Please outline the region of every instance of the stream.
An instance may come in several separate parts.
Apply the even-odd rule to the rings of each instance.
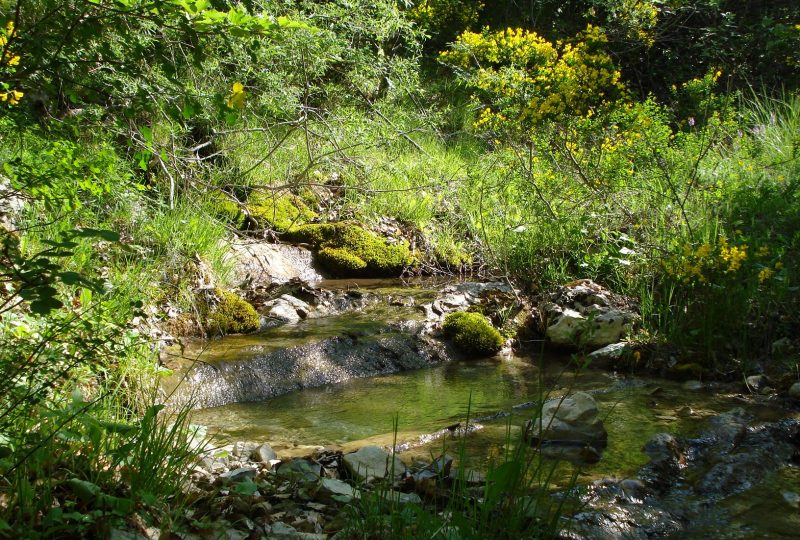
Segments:
[[[753,418],[753,424],[800,418],[798,412],[743,395],[740,387],[715,383],[691,390],[681,383],[633,374],[622,375],[587,367],[579,370],[569,357],[549,354],[505,355],[484,359],[460,358],[395,373],[361,374],[329,382],[313,376],[309,385],[306,366],[297,367],[302,378],[276,389],[272,397],[197,409],[192,414],[193,423],[207,426],[210,434],[219,445],[242,441],[267,441],[282,456],[305,456],[316,446],[348,452],[367,445],[391,447],[395,443],[406,443],[398,455],[408,463],[447,452],[457,456],[462,442],[451,434],[433,439],[430,435],[469,419],[483,427],[465,438],[463,452],[469,468],[485,470],[503,452],[509,440],[516,440],[538,401],[578,391],[590,393],[597,402],[608,433],[608,445],[598,463],[582,466],[578,482],[583,485],[609,477],[620,479],[633,477],[649,461],[642,449],[654,434],[666,432],[678,437],[697,437],[714,416],[740,407]],[[361,309],[304,320],[296,324],[279,326],[252,336],[233,336],[188,348],[173,365],[186,368],[186,356],[214,366],[226,379],[241,375],[240,365],[256,358],[268,357],[281,364],[285,351],[317,351],[332,339],[347,351],[366,346],[368,354],[385,347],[380,342],[376,350],[374,339],[389,339],[419,325],[423,315],[414,306],[433,297],[433,287],[400,288],[396,282],[339,283],[335,286],[373,294],[380,300]],[[800,514],[782,494],[786,492],[800,493],[800,475],[797,467],[782,467],[768,474],[763,482],[725,499],[718,512],[712,512],[684,538],[707,538],[711,530],[720,538],[796,538],[800,525]],[[564,485],[572,466],[564,465],[554,484]]]

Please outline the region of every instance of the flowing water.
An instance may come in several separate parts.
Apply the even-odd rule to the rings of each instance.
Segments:
[[[775,421],[794,413],[772,406],[760,405],[728,387],[712,387],[694,391],[685,389],[680,383],[632,375],[623,376],[589,368],[577,369],[575,363],[566,357],[533,355],[461,360],[424,369],[352,380],[339,384],[305,389],[254,403],[240,403],[194,411],[193,422],[207,426],[211,435],[220,445],[240,440],[268,441],[280,455],[303,454],[311,445],[347,450],[370,444],[390,446],[395,442],[411,442],[411,448],[399,455],[407,461],[440,454],[445,445],[451,454],[457,454],[460,443],[452,435],[418,445],[421,437],[465,421],[467,416],[484,427],[465,438],[466,458],[470,467],[484,469],[489,461],[502,453],[510,437],[515,439],[539,400],[579,390],[591,393],[598,402],[608,433],[608,445],[598,463],[583,467],[580,483],[603,477],[631,477],[648,461],[641,448],[652,435],[662,432],[688,436],[697,435],[712,416],[741,406],[762,421]],[[207,345],[204,358],[217,362],[233,361],[262,352],[344,333],[367,335],[378,330],[382,322],[415,317],[414,312],[382,305],[362,313],[307,320],[298,325],[278,328],[257,336],[227,338]],[[798,512],[781,499],[781,489],[800,492],[800,476],[794,468],[773,473],[767,488],[759,487],[725,502],[727,514],[736,516],[736,527],[755,527],[760,538],[791,538],[800,525]],[[428,298],[426,291],[410,291],[413,296]],[[750,497],[758,497],[755,506]]]

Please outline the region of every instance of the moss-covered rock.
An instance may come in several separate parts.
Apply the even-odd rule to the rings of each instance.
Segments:
[[[309,244],[318,250],[318,259],[325,269],[336,277],[357,277],[361,276],[382,277],[397,276],[413,262],[413,256],[406,242],[400,242],[393,244],[353,223],[342,222],[331,224],[314,224],[301,226],[288,231],[284,236],[287,240]]]
[[[244,222],[245,214],[242,206],[233,200],[229,194],[219,191],[215,191],[211,196],[210,203],[213,207],[214,214],[221,220],[237,228],[241,228]]]
[[[364,271],[367,267],[367,263],[362,259],[348,250],[340,248],[321,248],[317,254],[318,260],[324,267],[336,275],[354,275]]]
[[[295,227],[303,225],[316,218],[316,213],[309,208],[301,197],[291,194],[279,194],[258,192],[251,195],[247,205],[250,216],[260,227],[273,229],[278,232],[285,232]]]
[[[486,317],[478,313],[460,311],[451,313],[446,316],[442,327],[445,336],[451,339],[458,348],[468,353],[483,356],[491,355],[497,352],[502,348],[504,341],[498,330],[493,327]]]
[[[222,334],[247,333],[257,331],[260,327],[260,317],[252,305],[242,298],[234,293],[218,289],[214,292],[219,301],[215,306],[207,311],[204,323],[206,330],[213,334]]]

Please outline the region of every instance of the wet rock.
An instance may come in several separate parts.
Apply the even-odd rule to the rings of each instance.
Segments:
[[[247,480],[251,480],[256,477],[257,470],[252,467],[241,467],[231,470],[220,475],[220,478],[228,481],[235,482],[241,482]]]
[[[599,416],[599,410],[593,397],[583,392],[577,392],[568,397],[561,399],[552,399],[545,402],[542,407],[541,418],[529,421],[526,427],[526,432],[533,442],[544,441],[556,441],[588,443],[600,447],[605,447],[607,440],[607,433]]]
[[[789,388],[788,393],[789,397],[796,399],[800,399],[800,382],[796,382]]]
[[[392,471],[392,467],[395,476],[399,476],[406,472],[406,467],[400,459],[390,454],[384,450],[376,446],[367,446],[357,451],[343,456],[343,462],[346,468],[353,478],[359,480],[363,480],[370,477],[377,478],[386,478]]]
[[[273,448],[268,444],[265,443],[251,449],[249,456],[252,461],[259,463],[266,463],[273,461],[277,459],[277,455]]]
[[[617,342],[631,331],[634,323],[638,318],[633,300],[615,294],[590,280],[580,280],[562,287],[550,296],[549,301],[542,303],[541,310],[545,317],[546,333],[551,342],[557,345],[574,347],[584,345],[603,347]]]

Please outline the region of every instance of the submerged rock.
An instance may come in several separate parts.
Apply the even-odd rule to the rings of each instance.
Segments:
[[[607,444],[607,433],[599,416],[599,410],[596,402],[590,395],[583,392],[577,392],[568,397],[561,399],[552,399],[545,402],[542,407],[541,418],[529,421],[526,427],[527,434],[534,442],[545,441],[576,442],[587,443],[602,448]]]

